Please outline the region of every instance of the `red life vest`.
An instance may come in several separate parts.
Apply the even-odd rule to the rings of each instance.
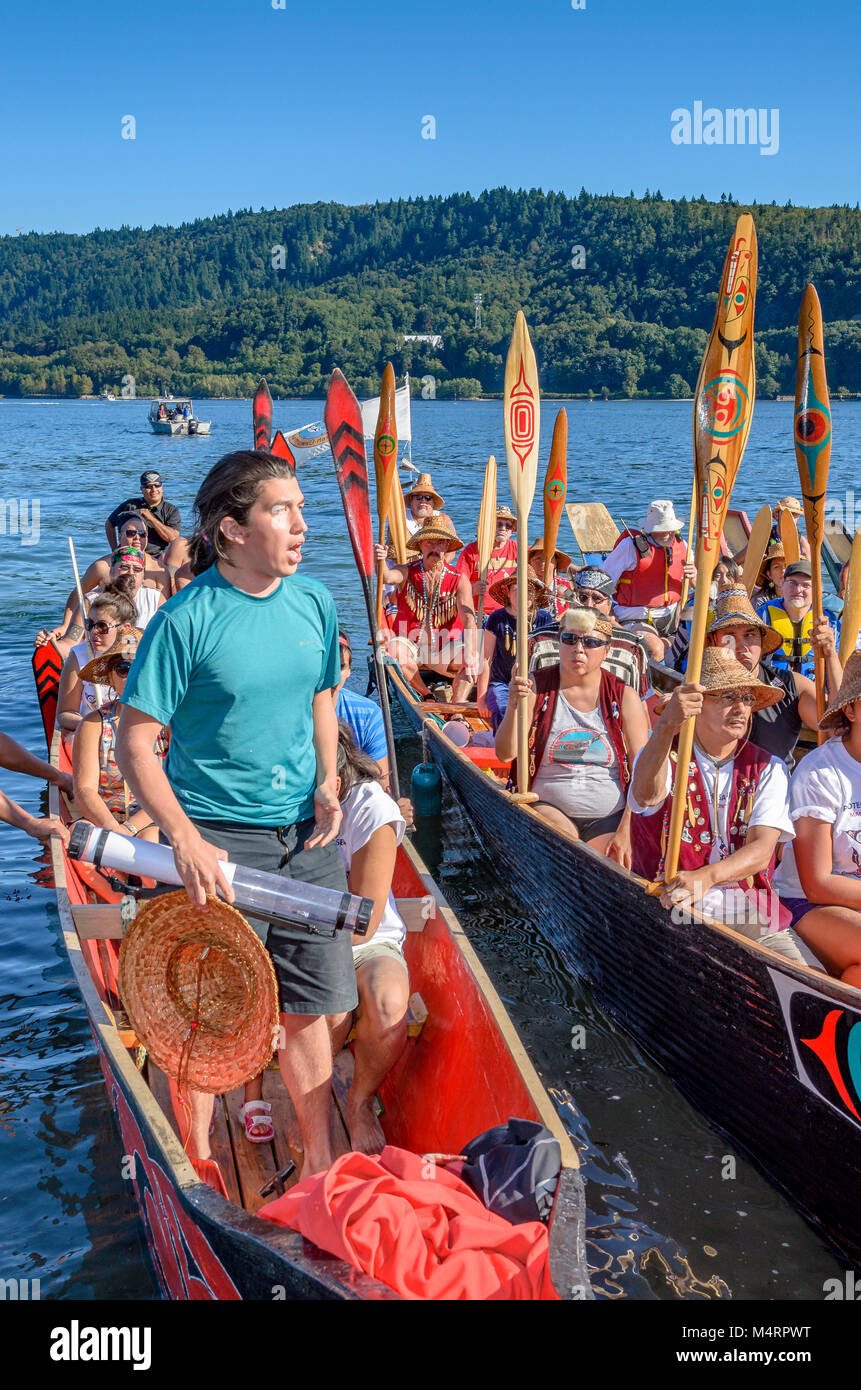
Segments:
[[[407,637],[414,641],[420,640],[423,632],[427,634],[429,624],[431,631],[461,632],[462,626],[458,613],[456,597],[460,579],[459,572],[444,562],[439,584],[424,573],[423,564],[420,560],[409,565],[405,582],[397,593],[397,607],[390,626],[397,635]]]
[[[488,567],[487,584],[484,606],[484,614],[488,615],[504,605],[490,596],[489,589],[493,583],[517,573],[517,539],[510,539],[492,551]],[[477,609],[479,597],[478,543],[475,541],[468,544],[461,553],[457,563],[457,569],[462,574],[466,574],[472,587],[473,599]]]
[[[731,854],[744,846],[760,777],[770,761],[770,754],[748,741],[734,759],[730,800],[727,815],[728,842]],[[690,760],[685,814],[680,847],[679,868],[683,870],[700,870],[710,862],[714,836],[709,811],[709,804],[696,758]],[[663,875],[672,801],[672,787],[662,805],[650,815],[636,814],[632,815],[632,871],[649,880],[657,880]],[[744,888],[751,885],[768,893],[770,913],[771,875],[774,865],[773,859],[767,869],[743,883]],[[670,754],[674,785],[677,772],[677,752],[675,746]]]
[[[615,603],[624,607],[665,608],[679,601],[684,577],[683,570],[686,558],[686,544],[677,537],[668,548],[650,543],[649,555],[643,557],[636,551],[636,567],[622,574],[617,584],[614,599]],[[619,537],[614,550],[625,540],[635,538],[645,533],[634,531]]]
[[[547,744],[559,693],[560,665],[556,665],[535,671],[536,700],[534,716],[528,739],[529,753],[528,789],[531,790]],[[622,702],[625,683],[605,668],[601,668],[598,705],[608,738],[615,752],[623,791],[627,791],[630,778],[626,748],[622,732]],[[517,759],[511,763],[508,790],[517,788]]]

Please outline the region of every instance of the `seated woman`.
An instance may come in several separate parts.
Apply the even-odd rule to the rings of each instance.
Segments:
[[[818,727],[837,735],[807,754],[791,777],[789,811],[795,830],[795,840],[785,851],[773,882],[783,906],[792,912],[793,927],[830,974],[855,987],[861,987],[861,653],[855,652],[848,658],[839,690],[833,695]]]
[[[494,731],[498,728],[507,707],[509,686],[516,657],[516,619],[517,585],[516,575],[512,574],[497,581],[489,587],[489,594],[501,607],[495,609],[486,620],[484,631],[484,654],[482,668],[477,681],[477,700],[480,713],[491,722]],[[547,607],[539,606],[548,600],[548,592],[531,566],[528,572],[528,622],[530,631],[555,627],[555,620]]]
[[[560,620],[560,664],[537,672],[534,684],[516,671],[511,683],[507,710],[496,734],[495,747],[500,760],[516,758],[516,712],[521,701],[526,701],[530,752],[528,787],[539,796],[535,809],[556,828],[631,867],[630,813],[625,806],[631,766],[647,738],[647,717],[639,696],[601,664],[606,655],[613,624],[592,609],[570,608]],[[512,763],[511,786],[517,785],[517,762]]]
[[[357,749],[346,726],[339,725],[338,763],[339,793],[343,817],[338,842],[347,872],[349,892],[373,899],[374,909],[366,936],[354,938],[353,951],[359,1002],[354,1014],[329,1017],[335,1055],[340,1050],[355,1022],[354,1076],[347,1103],[347,1125],[353,1150],[376,1155],[386,1142],[374,1111],[374,1095],[406,1044],[409,977],[403,953],[406,926],[397,911],[391,890],[397,850],[405,832],[405,822],[396,804],[380,785],[378,764]]]
[[[147,813],[133,801],[116,761],[115,750],[116,732],[120,711],[119,699],[122,695],[141,634],[138,629],[121,634],[114,646],[85,665],[80,673],[81,680],[112,687],[117,697],[82,719],[73,743],[73,780],[75,800],[84,818],[96,826],[158,842],[158,830]],[[162,758],[167,752],[167,734],[163,729],[157,741],[156,750]]]
[[[81,669],[91,658],[85,637],[71,648],[62,668],[58,692],[57,723],[63,730],[74,733],[84,717],[97,709],[99,703],[106,704],[116,699],[116,694],[110,687],[98,686],[81,678]],[[91,603],[86,624],[95,657],[101,656],[112,647],[122,629],[133,630],[135,621],[135,609],[130,599],[118,591],[97,595]]]

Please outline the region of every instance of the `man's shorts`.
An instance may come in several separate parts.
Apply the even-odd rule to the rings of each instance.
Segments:
[[[358,1000],[350,932],[321,928],[319,935],[304,927],[293,927],[249,917],[249,922],[272,957],[278,985],[280,1010],[287,1014],[317,1016],[354,1010]],[[232,862],[340,891],[346,891],[346,875],[336,841],[308,850],[303,848],[306,839],[313,835],[314,819],[310,818],[287,827],[259,827],[230,822],[197,820],[192,821],[204,840],[226,850]]]
[[[406,962],[401,948],[391,940],[384,940],[377,942],[374,937],[365,945],[361,945],[353,949],[353,962],[356,972],[363,965],[374,959],[383,958],[388,958],[396,960],[407,970]]]

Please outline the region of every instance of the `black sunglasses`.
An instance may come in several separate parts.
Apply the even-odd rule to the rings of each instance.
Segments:
[[[581,634],[572,632],[562,632],[560,635],[560,642],[566,645],[575,645],[580,642],[585,650],[594,650],[606,645],[605,641],[602,637],[589,636],[585,636]]]
[[[131,661],[123,659],[113,661],[110,666],[110,670],[114,673],[123,676],[127,676],[131,668]]]

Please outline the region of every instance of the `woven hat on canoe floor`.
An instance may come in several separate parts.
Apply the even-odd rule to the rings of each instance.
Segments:
[[[272,1056],[279,1022],[277,984],[270,956],[253,930],[238,910],[211,896],[205,911],[191,903],[183,890],[152,899],[141,909],[122,942],[119,964],[119,992],[135,1033],[156,1064],[183,1088],[187,1085],[202,1092],[221,1095],[258,1075]]]
[[[735,626],[756,627],[762,632],[762,655],[766,656],[777,650],[783,640],[777,630],[765,623],[756,613],[750,601],[746,589],[742,588],[727,589],[718,594],[715,604],[715,616],[708,630],[709,635],[722,632]]]
[[[782,700],[786,693],[784,689],[759,680],[741,664],[727,647],[716,646],[704,648],[699,683],[707,694],[717,694],[723,691],[752,690],[755,697],[754,712],[775,704]]]

